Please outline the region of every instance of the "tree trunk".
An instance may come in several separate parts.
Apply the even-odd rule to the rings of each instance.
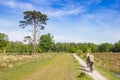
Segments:
[[[37,28],[36,24],[36,20],[34,18],[34,54],[36,54],[36,26]]]

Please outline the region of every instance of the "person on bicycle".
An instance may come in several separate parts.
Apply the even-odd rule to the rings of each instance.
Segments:
[[[91,54],[89,55],[90,59],[90,72],[93,72],[94,70],[94,56]]]
[[[89,53],[87,53],[86,58],[86,63],[87,67],[90,67],[90,58]]]

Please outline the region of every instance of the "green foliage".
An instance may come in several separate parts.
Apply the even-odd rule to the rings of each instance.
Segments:
[[[113,50],[111,51],[116,52],[120,52],[120,41],[119,41],[115,43],[113,47]]]
[[[90,51],[88,52],[96,53],[94,52],[98,52],[98,45],[96,45],[92,43],[88,43],[88,44]]]
[[[54,52],[69,52],[69,44],[67,43],[57,43],[55,44],[53,50],[54,48]]]
[[[70,53],[76,53],[78,49],[79,49],[75,43],[70,43],[69,50]]]
[[[108,43],[103,43],[99,45],[99,51],[102,52],[110,52],[112,49],[112,44]]]
[[[32,46],[28,44],[24,44],[21,42],[9,42],[6,47],[6,50],[7,54],[29,54],[32,49]]]
[[[38,46],[41,48],[42,52],[48,52],[52,51],[54,45],[54,41],[52,36],[48,33],[49,34],[42,35],[40,38],[40,40]]]
[[[83,44],[82,45],[82,49],[84,53],[87,53],[89,51],[89,47],[87,43]]]
[[[23,14],[25,15],[24,18],[25,21],[20,21],[20,25],[19,26],[23,28],[24,28],[28,25],[32,25],[33,27],[34,24],[41,27],[42,30],[43,26],[42,24],[45,24],[46,26],[46,22],[48,19],[46,15],[41,13],[42,12],[34,10],[32,11],[25,11]]]
[[[8,36],[6,34],[2,33],[0,33],[0,49],[3,49],[5,46],[6,48],[6,46],[8,42]]]
[[[112,52],[110,51],[116,52],[120,52],[120,41],[118,42],[113,45],[109,43],[103,43],[99,45],[98,45],[91,43],[60,43],[60,42],[55,44],[54,49],[55,52],[65,52],[74,53],[78,53],[79,50],[82,50],[83,53],[87,53],[87,52],[91,53],[102,52]]]
[[[5,55],[6,51],[6,50],[5,46],[6,47],[8,43],[8,36],[6,34],[2,33],[0,33],[0,53],[4,53]]]
[[[74,53],[78,53],[80,55],[83,53],[87,53],[87,52],[91,53],[102,52],[120,52],[120,41],[119,41],[114,44],[107,43],[103,43],[98,45],[91,43],[73,43],[75,42],[67,43],[63,43],[59,42],[55,43],[53,39],[53,35],[52,37],[50,33],[47,34],[43,35],[42,35],[39,40],[39,43],[35,46],[37,46],[36,48],[37,52],[36,50],[37,53],[46,52],[61,52]],[[7,54],[32,54],[33,52],[33,39],[29,36],[24,37],[24,41],[27,41],[28,43],[29,44],[25,44],[21,42],[16,41],[18,42],[16,42],[8,41],[8,36],[6,34],[2,33],[0,33],[0,53],[4,53],[7,52]]]
[[[32,44],[33,40],[32,40],[31,36],[25,36],[24,38],[24,42],[28,42],[28,44]]]
[[[82,50],[78,50],[77,52],[78,56],[80,56],[84,53],[83,52]]]

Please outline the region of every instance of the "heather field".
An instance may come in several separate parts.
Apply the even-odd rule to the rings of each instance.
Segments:
[[[95,55],[94,53],[95,59],[95,65],[106,69],[116,73],[120,73],[120,53],[96,53]]]
[[[120,53],[97,53],[93,54],[95,57],[95,68],[103,75],[109,80],[120,80]]]

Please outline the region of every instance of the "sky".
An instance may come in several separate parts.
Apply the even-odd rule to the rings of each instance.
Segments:
[[[24,29],[23,30],[20,26],[19,28],[19,21],[24,20],[24,16],[23,12],[25,11],[29,11],[34,10],[39,11],[48,16],[49,20],[48,20],[44,30],[40,31],[40,35],[46,34],[49,33],[54,37],[55,42],[69,42],[84,43],[88,42],[92,43],[99,44],[107,42],[112,43],[118,42],[120,39],[120,0],[0,0],[0,33],[2,33],[7,34],[10,41],[23,41],[24,37],[28,35],[32,35],[30,31],[27,27]]]

